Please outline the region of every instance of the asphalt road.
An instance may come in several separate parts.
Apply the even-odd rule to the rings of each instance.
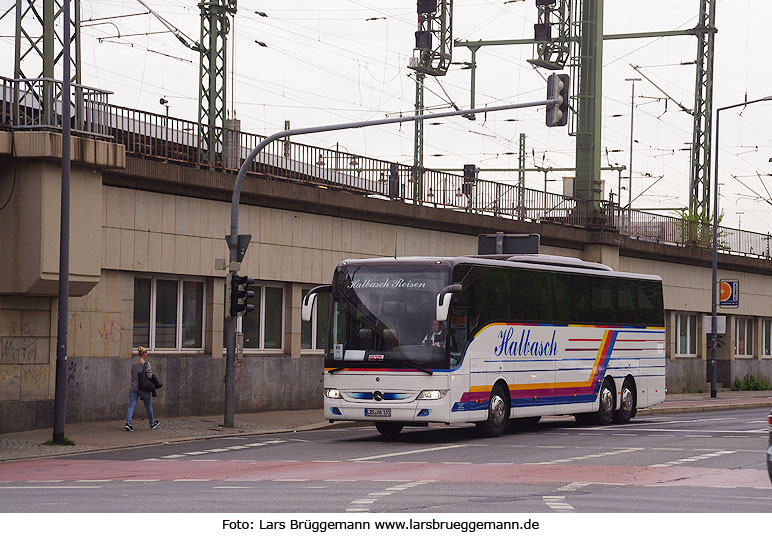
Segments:
[[[769,512],[772,507],[772,488],[766,471],[767,409],[639,417],[626,426],[580,427],[570,418],[546,418],[534,428],[494,438],[479,438],[471,427],[441,427],[409,428],[395,439],[386,439],[369,426],[276,435],[222,438],[0,464],[0,506],[3,512],[303,512],[519,513],[572,512]]]

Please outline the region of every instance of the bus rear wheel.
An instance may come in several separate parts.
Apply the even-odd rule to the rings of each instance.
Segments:
[[[595,416],[595,423],[601,425],[606,425],[611,422],[616,406],[616,397],[613,384],[607,377],[602,385],[599,397],[599,409]]]
[[[381,435],[388,436],[396,436],[402,431],[403,427],[402,423],[388,422],[375,422],[375,426],[378,431]]]
[[[624,424],[629,422],[631,418],[635,416],[636,409],[635,394],[632,381],[628,378],[624,383],[621,392],[619,409],[614,412],[613,417],[613,422],[619,424]]]
[[[509,415],[509,408],[508,399],[500,385],[495,385],[490,396],[488,408],[488,416],[485,421],[476,423],[477,428],[484,436],[491,437],[497,437],[504,433],[507,426]]]

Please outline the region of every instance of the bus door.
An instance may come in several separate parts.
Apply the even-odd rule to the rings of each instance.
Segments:
[[[470,390],[470,361],[466,357],[470,336],[468,309],[464,307],[452,307],[447,321],[449,332],[448,346],[450,373],[449,387],[452,398],[451,419],[459,421],[467,421],[469,417],[469,404],[463,401]]]

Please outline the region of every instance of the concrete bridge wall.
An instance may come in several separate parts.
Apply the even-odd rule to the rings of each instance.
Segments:
[[[261,329],[237,364],[237,412],[312,407],[321,405],[322,361],[310,334],[300,323],[302,289],[330,281],[336,262],[349,257],[474,254],[478,233],[540,233],[543,253],[571,256],[608,264],[618,270],[660,274],[664,281],[667,334],[667,383],[669,392],[705,390],[707,345],[701,316],[710,312],[710,252],[644,242],[606,231],[592,231],[550,223],[527,222],[422,206],[267,177],[248,177],[240,211],[240,232],[253,235],[241,272],[258,279],[263,308],[249,316]],[[156,343],[148,358],[166,383],[154,405],[159,417],[222,413],[224,365],[222,339],[224,297],[226,246],[233,175],[130,157],[121,162],[85,158],[74,165],[89,177],[89,196],[96,201],[72,211],[86,215],[72,254],[90,261],[88,284],[74,290],[70,305],[67,381],[67,421],[122,420],[128,401],[129,373],[139,335],[149,327],[142,312],[165,316],[157,306],[176,288],[177,325],[194,321],[189,331],[156,324]],[[54,290],[11,290],[0,295],[0,432],[51,426],[53,406],[57,302]],[[764,327],[772,318],[772,261],[721,255],[719,277],[741,280],[741,308],[729,312],[728,334],[720,351],[720,381],[727,385],[747,374],[772,381],[772,358],[764,349]],[[25,181],[52,181],[56,156],[4,157],[0,145],[0,200],[10,187],[9,166],[25,169]],[[58,220],[38,242],[18,245],[19,231],[10,220],[0,236],[0,252],[12,257],[39,257],[41,250],[51,250],[49,234],[58,237]],[[694,317],[695,348],[684,351],[678,334],[680,316]],[[743,341],[754,341],[744,355],[736,352],[735,327],[743,327]],[[29,200],[18,192],[9,205],[16,216]],[[5,265],[0,265],[0,282],[16,277],[10,274]]]

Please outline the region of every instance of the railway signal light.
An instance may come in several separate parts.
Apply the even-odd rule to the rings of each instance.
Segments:
[[[568,119],[569,92],[570,88],[570,80],[568,75],[564,74],[553,74],[549,76],[547,84],[547,100],[552,100],[557,99],[556,103],[547,106],[546,113],[546,123],[547,127],[563,126],[567,125]]]
[[[241,276],[233,274],[231,284],[230,307],[230,317],[243,316],[255,310],[254,306],[247,301],[255,296],[255,291],[248,290],[248,286],[254,284],[255,280],[246,276]]]

